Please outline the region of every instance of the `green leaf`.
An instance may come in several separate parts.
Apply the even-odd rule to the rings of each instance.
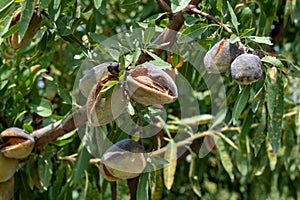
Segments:
[[[238,33],[239,32],[238,27],[239,24],[236,16],[232,7],[231,8],[231,4],[227,1],[227,5],[231,16],[231,21],[237,32]]]
[[[104,35],[102,35],[95,33],[90,33],[90,37],[95,41],[100,44],[101,43],[106,40],[108,39],[108,37]]]
[[[1,0],[0,3],[0,9],[1,7],[0,12],[1,12],[11,5],[12,4],[13,4],[15,0]]]
[[[153,28],[148,28],[144,31],[143,36],[143,43],[145,44],[149,44],[153,38],[155,34],[155,29]]]
[[[169,163],[164,166],[164,183],[167,189],[170,190],[172,187],[176,170],[177,160],[177,147],[175,142],[173,141],[175,140],[170,140],[170,141],[167,146],[167,149],[164,156],[165,160]]]
[[[201,188],[199,183],[198,168],[197,170],[196,160],[197,158],[195,154],[193,152],[191,162],[190,161],[189,173],[189,177],[190,183],[194,192],[197,196],[201,198],[202,194],[201,193]]]
[[[239,117],[246,106],[248,102],[250,95],[250,91],[251,87],[249,86],[245,86],[243,89],[241,94],[240,95],[233,108],[232,115],[233,123],[236,124],[236,123],[239,118]]]
[[[196,39],[202,38],[201,37],[201,35],[206,31],[209,26],[213,26],[211,25],[209,25],[200,23],[193,26],[189,27],[183,31],[178,40],[178,43],[184,43],[192,41]]]
[[[271,64],[278,67],[284,67],[283,63],[278,59],[276,57],[270,56],[266,56],[262,58],[261,61]]]
[[[246,118],[243,123],[241,132],[239,140],[239,148],[237,154],[236,163],[237,161],[237,166],[242,175],[246,176],[250,168],[250,164],[248,161],[250,152],[248,152],[249,141],[248,134],[251,128],[251,126],[253,122],[253,116],[251,110],[249,110]]]
[[[58,10],[58,9],[61,5],[61,0],[53,0],[54,4],[53,3],[53,8],[54,10]]]
[[[20,22],[17,22],[16,24],[9,28],[9,30],[7,32],[3,33],[2,38],[5,39],[12,35],[14,33],[18,30],[20,26]]]
[[[51,182],[53,171],[53,166],[51,158],[55,152],[49,151],[49,149],[43,153],[38,159],[38,173],[40,181],[40,183],[44,190],[48,190],[47,189]]]
[[[223,5],[223,0],[217,0],[216,6],[217,10],[221,13],[223,13],[222,9]]]
[[[269,159],[269,164],[270,168],[272,171],[276,168],[277,160],[277,156],[273,149],[272,145],[270,143],[266,142],[267,154],[267,155]]]
[[[140,177],[137,191],[137,199],[139,199],[148,200],[149,194],[148,195],[149,191],[149,182],[148,184],[149,173],[142,173]]]
[[[266,130],[266,109],[264,105],[261,112],[261,116],[259,122],[260,122],[258,127],[254,133],[253,143],[254,149],[254,155],[257,156],[260,149],[267,136],[266,133],[265,128]]]
[[[88,168],[89,164],[89,160],[91,157],[91,156],[85,147],[83,147],[80,152],[78,158],[77,157],[75,166],[76,165],[73,171],[73,176],[72,174],[73,179],[72,183],[75,187],[81,180],[82,182],[82,177],[84,173],[84,171]]]
[[[1,44],[4,40],[4,39],[3,35],[9,30],[10,24],[13,17],[14,16],[9,16],[9,15],[5,17],[2,21],[0,20],[0,44],[1,46]]]
[[[234,180],[233,169],[233,165],[231,159],[229,155],[222,139],[218,138],[216,139],[215,139],[218,149],[219,154],[221,159],[221,162],[224,168],[229,175],[231,180],[233,181]]]
[[[267,105],[269,117],[268,128],[268,140],[272,146],[273,149],[276,154],[277,151],[281,140],[282,130],[282,124],[284,109],[284,101],[283,92],[284,84],[282,79],[282,75],[280,71],[278,71],[277,75],[273,77],[270,76],[270,73],[267,74],[266,82],[267,86]]]
[[[233,43],[240,42],[240,38],[235,34],[232,34],[230,37],[230,43],[235,44]]]
[[[19,41],[21,41],[26,32],[27,29],[33,15],[34,10],[35,6],[35,0],[27,0],[22,2],[22,8],[20,22],[20,26],[18,32],[18,37]]]
[[[71,105],[72,103],[72,98],[68,89],[64,88],[60,87],[62,86],[57,85],[57,90],[58,94],[66,103]]]
[[[151,56],[154,60],[155,61],[149,61],[149,63],[151,63],[161,67],[162,68],[168,68],[172,67],[169,63],[163,60],[163,59],[151,52],[146,50],[144,50],[145,52]]]
[[[102,1],[103,0],[93,0],[95,8],[98,9],[101,7]]]
[[[254,42],[263,44],[272,45],[273,43],[271,42],[271,38],[269,37],[251,36],[247,36],[246,38]]]
[[[152,198],[150,199],[155,200],[161,200],[162,198],[163,193],[164,189],[163,185],[162,176],[161,170],[156,170],[155,173],[155,183],[152,188]]]
[[[0,4],[0,21],[2,26],[3,22],[2,19],[5,18],[12,18],[13,16],[14,15],[9,15],[9,13],[13,10],[16,5],[14,0],[2,0]],[[9,25],[10,23],[9,24],[5,24],[5,25]],[[1,30],[2,28],[2,27],[0,28]]]
[[[191,0],[171,0],[171,8],[173,13],[179,12],[180,11],[184,9],[189,4]]]
[[[134,9],[141,1],[142,0],[123,0],[121,4],[121,7],[128,10],[130,9]]]
[[[42,99],[38,99],[29,104],[32,111],[37,113],[39,115],[43,117],[49,117],[52,113],[52,106],[51,102],[48,101],[48,100],[41,98]]]

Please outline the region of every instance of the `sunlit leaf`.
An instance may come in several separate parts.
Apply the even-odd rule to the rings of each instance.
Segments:
[[[196,163],[195,159],[197,159],[196,155],[194,154],[192,157],[190,164],[189,171],[189,177],[190,183],[195,194],[199,197],[203,196],[202,195],[201,192],[201,188],[199,182],[198,172],[197,170]]]
[[[43,117],[49,117],[52,113],[52,104],[47,100],[43,98],[39,99],[38,99],[31,103],[30,102],[30,107],[32,111],[37,113],[39,115]]]
[[[191,0],[171,0],[171,8],[173,13],[174,13],[178,12],[182,10],[188,5]]]
[[[230,3],[227,1],[227,4],[229,12],[231,16],[231,21],[237,32],[237,33],[239,32],[238,27],[239,24],[237,18],[233,9]]]
[[[224,168],[227,172],[230,177],[230,178],[233,182],[234,178],[233,169],[233,165],[230,157],[228,153],[224,143],[221,138],[220,138],[216,140],[217,142],[218,152],[221,159],[222,164]]]
[[[48,190],[47,189],[50,184],[52,178],[53,170],[53,164],[51,158],[53,156],[54,152],[46,151],[46,152],[42,154],[38,160],[38,172],[40,183],[44,190]]]
[[[267,142],[266,144],[268,159],[269,157],[269,164],[270,168],[272,171],[276,169],[275,168],[277,163],[277,156],[273,149],[272,148],[271,144]]]
[[[271,56],[266,56],[261,59],[263,62],[264,62],[274,65],[278,67],[283,67],[283,65],[281,61],[275,57]]]
[[[258,43],[266,44],[268,45],[272,45],[273,43],[271,42],[271,38],[269,37],[255,36],[248,36],[247,38],[252,41]]]
[[[267,105],[269,117],[268,128],[268,140],[272,146],[273,149],[275,153],[276,153],[279,147],[280,142],[282,133],[282,119],[284,111],[284,107],[283,106],[284,102],[283,93],[283,82],[281,72],[278,72],[276,76],[274,76],[270,73],[267,74],[267,76],[266,81],[268,94],[267,95]]]
[[[152,200],[160,200],[162,199],[163,191],[164,191],[163,182],[162,174],[161,170],[156,170],[155,173],[155,183],[152,188]]]
[[[167,189],[170,190],[172,187],[174,181],[176,169],[177,161],[177,148],[176,143],[172,140],[171,139],[167,146],[167,150],[166,150],[164,158],[169,163],[164,166],[164,183]]]

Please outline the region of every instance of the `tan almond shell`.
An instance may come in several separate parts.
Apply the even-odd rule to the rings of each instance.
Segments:
[[[7,181],[14,176],[15,173],[18,166],[18,160],[5,157],[0,151],[0,183],[6,182]]]
[[[3,200],[9,200],[13,198],[14,194],[14,177],[11,177],[8,181],[0,183],[0,199]]]
[[[86,97],[88,97],[89,94],[94,85],[98,83],[99,80],[101,80],[101,78],[107,76],[109,72],[108,71],[108,66],[117,64],[117,62],[106,62],[96,66],[91,69],[80,79],[79,84],[79,88],[82,94]]]
[[[42,20],[41,15],[35,10],[33,14],[32,18],[24,35],[20,43],[18,36],[19,32],[17,31],[10,36],[9,39],[10,46],[14,49],[19,49],[26,45],[28,42],[32,40],[32,39],[40,28]],[[18,22],[20,20],[21,10],[17,10],[15,14],[12,22],[11,25],[12,26]]]
[[[146,157],[143,146],[137,142],[131,139],[125,139],[118,142],[107,149],[103,155],[101,159],[101,164],[102,166],[101,171],[105,178],[110,181],[114,181],[118,179],[128,179],[136,177],[142,173],[145,168],[147,163],[146,161]]]
[[[262,64],[261,60],[258,56],[251,54],[243,54],[239,56],[232,62],[231,67],[231,73],[233,80],[235,80],[238,84],[242,84],[245,85],[250,84],[259,80],[262,75],[262,67],[261,69]]]
[[[34,138],[23,130],[19,128],[13,127],[12,127],[3,131],[0,136],[1,140],[5,142],[6,141],[10,140],[11,144],[3,146],[0,151],[4,154],[3,155],[8,158],[20,159],[24,159],[29,156],[33,149],[35,144]]]
[[[99,81],[93,88],[90,93],[87,100],[87,114],[88,120],[91,124],[95,126],[104,125],[111,122],[119,116],[123,111],[125,107],[128,102],[124,95],[124,91],[119,84],[115,86],[115,88],[112,93],[108,96],[104,98],[102,97],[98,88],[101,81]]]
[[[240,55],[240,51],[237,46],[233,45],[235,44],[230,44],[230,43],[229,39],[223,39],[217,43],[205,54],[204,59],[204,65],[206,69],[209,73],[221,73],[225,72],[230,69],[231,64],[234,59],[239,55]]]
[[[126,80],[128,85],[129,92],[132,99],[137,102],[143,104],[147,106],[150,105],[155,105],[172,103],[176,100],[178,96],[177,87],[175,83],[171,77],[165,72],[162,69],[151,64],[145,64],[144,66],[136,68],[137,69],[132,70]]]

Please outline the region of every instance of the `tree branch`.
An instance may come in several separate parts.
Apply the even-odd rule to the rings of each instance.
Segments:
[[[35,146],[38,147],[55,140],[59,137],[81,126],[86,123],[87,119],[86,108],[85,106],[81,108],[72,113],[70,116],[63,121],[58,121],[45,127],[40,129],[33,132],[32,135],[35,139],[36,143]]]

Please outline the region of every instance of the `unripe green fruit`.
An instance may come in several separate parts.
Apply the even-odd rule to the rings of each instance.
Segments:
[[[125,139],[116,143],[106,150],[101,159],[101,163],[100,167],[102,175],[109,181],[115,181],[121,179],[128,179],[136,177],[140,175],[143,171],[146,166],[146,157],[143,146],[137,142],[131,139]]]
[[[175,101],[178,96],[177,87],[175,83],[171,77],[165,72],[162,69],[151,64],[146,64],[143,66],[139,67],[132,70],[127,78],[127,81],[129,92],[133,100],[139,103],[146,105],[146,106],[151,105],[155,105],[171,103]]]
[[[217,43],[208,51],[204,57],[204,65],[206,69],[209,73],[222,73],[230,69],[230,66],[232,62],[237,56],[241,54],[240,50],[238,48],[236,45],[230,43],[228,39],[223,39]]]
[[[29,156],[29,155],[32,151],[35,143],[34,138],[23,130],[19,128],[13,127],[12,127],[3,131],[0,136],[1,141],[4,143],[4,146],[0,149],[4,156],[8,158],[21,159],[23,159]]]
[[[239,56],[232,62],[231,67],[231,71],[232,77],[237,83],[246,85],[255,82],[259,80],[262,74],[262,68],[261,70],[262,63],[259,57],[255,55],[251,54],[243,54]]]
[[[32,17],[27,29],[21,41],[19,41],[18,36],[18,31],[17,31],[10,36],[9,39],[10,46],[15,49],[17,49],[21,48],[27,44],[35,35],[39,29],[40,28],[42,19],[40,14],[35,10]],[[17,10],[14,15],[14,17],[10,26],[12,26],[14,25],[20,20],[21,16],[21,10]]]
[[[15,173],[16,170],[18,165],[18,160],[9,158],[6,158],[0,151],[0,183],[8,181],[11,177],[12,178]]]

